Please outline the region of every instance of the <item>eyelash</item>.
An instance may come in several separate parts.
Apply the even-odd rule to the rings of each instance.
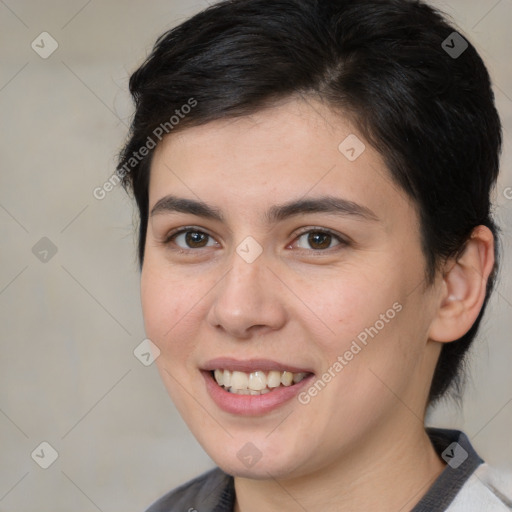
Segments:
[[[297,233],[292,243],[303,235],[310,233],[318,233],[332,236],[339,243],[333,247],[330,247],[326,249],[304,249],[300,248],[299,250],[318,253],[326,253],[339,248],[344,247],[349,245],[349,242],[338,234],[326,228],[314,227],[307,227]],[[210,238],[214,238],[211,235],[195,226],[186,226],[176,231],[169,233],[162,242],[163,245],[170,246],[172,241],[181,234],[189,232],[200,233],[205,235]],[[205,249],[206,247],[184,249],[184,248],[179,247],[170,249],[180,254],[190,254],[196,252],[201,249]]]

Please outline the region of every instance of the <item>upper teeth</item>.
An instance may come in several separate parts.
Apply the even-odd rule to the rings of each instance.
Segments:
[[[256,371],[249,373],[238,371],[232,372],[228,370],[216,369],[214,372],[214,376],[217,383],[233,392],[234,391],[246,390],[261,391],[267,388],[275,388],[281,385],[289,386],[293,383],[299,382],[308,374],[304,372],[293,373],[288,371],[270,371],[266,373],[263,371]]]

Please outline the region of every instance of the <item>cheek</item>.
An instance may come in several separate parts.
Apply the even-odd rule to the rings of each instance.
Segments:
[[[199,285],[195,280],[185,281],[178,279],[168,271],[160,271],[149,264],[143,268],[141,276],[141,302],[146,335],[154,343],[158,346],[164,356],[172,354],[171,362],[177,358],[181,359],[193,348],[194,332],[197,327],[197,322],[193,321],[200,310],[200,301],[198,304]]]
[[[411,303],[399,274],[388,272],[385,278],[377,275],[371,277],[354,274],[330,280],[326,293],[311,296],[315,311],[329,329],[327,337],[325,326],[314,338],[322,362],[325,378],[330,379],[332,392],[324,395],[327,410],[338,407],[340,400],[357,408],[357,403],[369,403],[371,409],[380,407],[389,397],[389,391],[379,380],[379,376],[392,388],[401,387],[408,374],[417,364],[415,360],[421,347],[418,334],[417,316],[413,318],[415,305]]]
[[[407,387],[414,381],[416,373],[422,371],[422,356],[424,348],[424,331],[421,318],[422,314],[414,300],[404,294],[396,293],[390,289],[385,294],[381,289],[378,295],[351,295],[350,300],[344,301],[345,313],[340,314],[336,339],[328,346],[324,344],[323,349],[325,365],[325,371],[333,373],[331,392],[325,394],[324,410],[338,410],[341,404],[354,416],[347,420],[342,411],[334,414],[336,421],[353,421],[353,425],[371,423],[373,415],[377,416],[397,402],[396,395],[406,397],[409,392]]]
[[[399,301],[401,294],[396,291],[396,282],[389,279],[371,280],[359,273],[355,272],[350,275],[341,275],[325,281],[323,291],[310,287],[310,292],[304,291],[303,295],[308,298],[311,308],[316,314],[319,320],[318,324],[323,326],[323,335],[318,338],[324,340],[325,345],[339,352],[348,344],[359,336],[362,341],[369,336],[368,329],[373,333],[375,328],[380,332],[386,331],[399,315],[397,311],[400,307]],[[327,328],[328,336],[324,336]]]

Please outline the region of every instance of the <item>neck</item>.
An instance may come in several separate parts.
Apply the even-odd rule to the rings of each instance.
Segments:
[[[423,426],[417,418],[402,421],[400,425],[383,429],[381,425],[372,439],[364,438],[351,451],[329,466],[295,478],[256,480],[238,477],[234,478],[236,498],[234,512],[275,512],[284,510],[297,511],[309,510],[336,511],[377,510],[383,512],[410,511],[427,491],[446,466],[436,453]]]

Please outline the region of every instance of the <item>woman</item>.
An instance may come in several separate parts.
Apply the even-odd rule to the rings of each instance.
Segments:
[[[510,510],[507,486],[479,457],[463,432],[424,427],[425,410],[458,384],[464,355],[475,337],[491,293],[497,268],[498,242],[489,196],[498,176],[501,129],[486,68],[472,45],[425,3],[402,0],[232,0],[215,4],[160,37],[147,61],[129,79],[136,109],[129,141],[122,152],[118,169],[126,188],[134,193],[140,213],[139,249],[142,303],[145,325],[163,382],[190,430],[218,466],[153,503],[149,511],[227,511],[324,510],[435,511]]]

